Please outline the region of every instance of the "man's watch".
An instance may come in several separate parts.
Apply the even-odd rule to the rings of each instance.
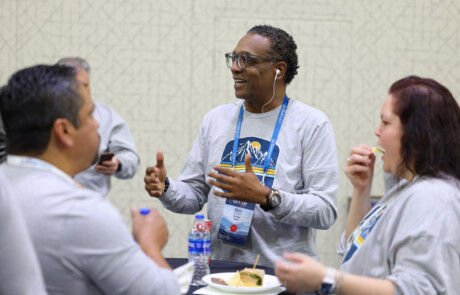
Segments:
[[[276,208],[280,205],[282,200],[281,198],[281,194],[279,191],[275,190],[272,189],[268,195],[266,196],[267,202],[266,206],[261,204],[260,206],[264,211],[268,211]]]
[[[164,195],[167,191],[169,187],[170,183],[168,177],[166,177],[165,180],[165,187],[162,195]]]

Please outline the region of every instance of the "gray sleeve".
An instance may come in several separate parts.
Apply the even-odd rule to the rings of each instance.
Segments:
[[[397,291],[396,294],[449,294],[454,290],[459,290],[460,286],[458,280],[460,277],[460,257],[458,249],[458,245],[454,246],[440,241],[438,237],[431,237],[423,236],[406,243],[398,249],[396,259],[396,265],[392,270],[392,274],[387,278],[395,283]]]
[[[13,294],[36,295],[47,294],[38,260],[19,207],[15,199],[7,188],[6,179],[0,173],[0,294]]]
[[[444,180],[433,180],[417,187],[412,196],[405,205],[399,219],[394,221],[392,228],[395,228],[389,254],[390,265],[393,265],[389,279],[395,282],[397,290],[396,294],[447,294],[456,293],[460,288],[460,226],[460,194],[457,187],[449,187],[438,185]]]
[[[92,211],[88,213],[87,218],[83,218],[78,222],[72,219],[72,226],[68,225],[67,230],[72,229],[66,236],[69,240],[64,244],[73,246],[67,251],[69,257],[65,258],[73,265],[77,265],[85,274],[105,294],[180,294],[180,288],[176,277],[172,270],[159,267],[152,259],[145,255],[132,236],[119,213],[104,199],[92,207]]]
[[[295,193],[283,191],[283,187],[274,187],[282,193],[282,202],[279,207],[270,211],[280,222],[319,229],[327,229],[335,222],[337,215],[337,210],[336,206],[338,185],[338,167],[336,145],[333,131],[330,122],[318,125],[311,139],[304,139],[302,146],[302,179],[303,187],[296,189]]]
[[[166,194],[159,199],[165,207],[170,210],[177,213],[193,214],[200,211],[207,202],[208,194],[210,190],[210,186],[206,183],[205,176],[206,174],[204,160],[204,156],[205,152],[203,143],[204,139],[203,134],[203,130],[201,127],[200,132],[197,138],[185,164],[178,181],[174,181],[170,179],[170,185]]]
[[[132,178],[137,171],[139,166],[140,160],[132,135],[126,122],[123,118],[110,108],[111,113],[110,120],[111,127],[108,146],[108,150],[114,152],[116,158],[120,160],[122,166],[121,170],[114,174],[117,178],[124,179]]]

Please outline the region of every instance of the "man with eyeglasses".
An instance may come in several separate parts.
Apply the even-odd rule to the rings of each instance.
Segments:
[[[198,137],[177,182],[168,178],[162,151],[157,153],[157,165],[146,168],[145,187],[150,196],[158,198],[166,208],[174,212],[193,214],[201,210],[207,202],[208,217],[212,222],[211,252],[212,259],[252,263],[260,253],[259,265],[273,267],[275,261],[285,251],[298,251],[317,258],[315,243],[316,229],[327,229],[337,220],[336,197],[338,185],[338,167],[335,141],[332,126],[325,114],[286,95],[286,88],[297,73],[298,66],[297,47],[292,37],[281,29],[266,25],[252,27],[238,43],[233,52],[225,54],[227,64],[233,75],[235,94],[241,100],[215,108],[205,116]]]

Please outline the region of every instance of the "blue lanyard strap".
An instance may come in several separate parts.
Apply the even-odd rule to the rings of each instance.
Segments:
[[[242,122],[244,109],[242,104],[241,106],[238,119],[236,128],[235,133],[233,148],[232,155],[232,170],[234,170],[234,168],[236,161],[237,151],[240,135]]]
[[[273,151],[275,146],[286,111],[289,102],[289,98],[285,95],[281,109],[279,113],[278,117],[272,137],[266,159],[264,165],[263,172],[263,176],[261,182],[264,185],[265,176],[269,166],[272,156]],[[234,140],[232,156],[232,168],[233,170],[236,162],[237,149],[239,142],[240,135],[244,109],[242,104],[240,110],[238,120],[235,132],[235,136]]]

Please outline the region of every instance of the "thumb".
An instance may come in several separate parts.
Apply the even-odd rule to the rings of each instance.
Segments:
[[[164,166],[164,155],[162,151],[158,151],[156,157],[157,162],[156,167],[159,168],[163,168]]]
[[[251,155],[249,154],[248,153],[245,157],[245,171],[248,173],[253,173],[253,171],[251,163]]]

